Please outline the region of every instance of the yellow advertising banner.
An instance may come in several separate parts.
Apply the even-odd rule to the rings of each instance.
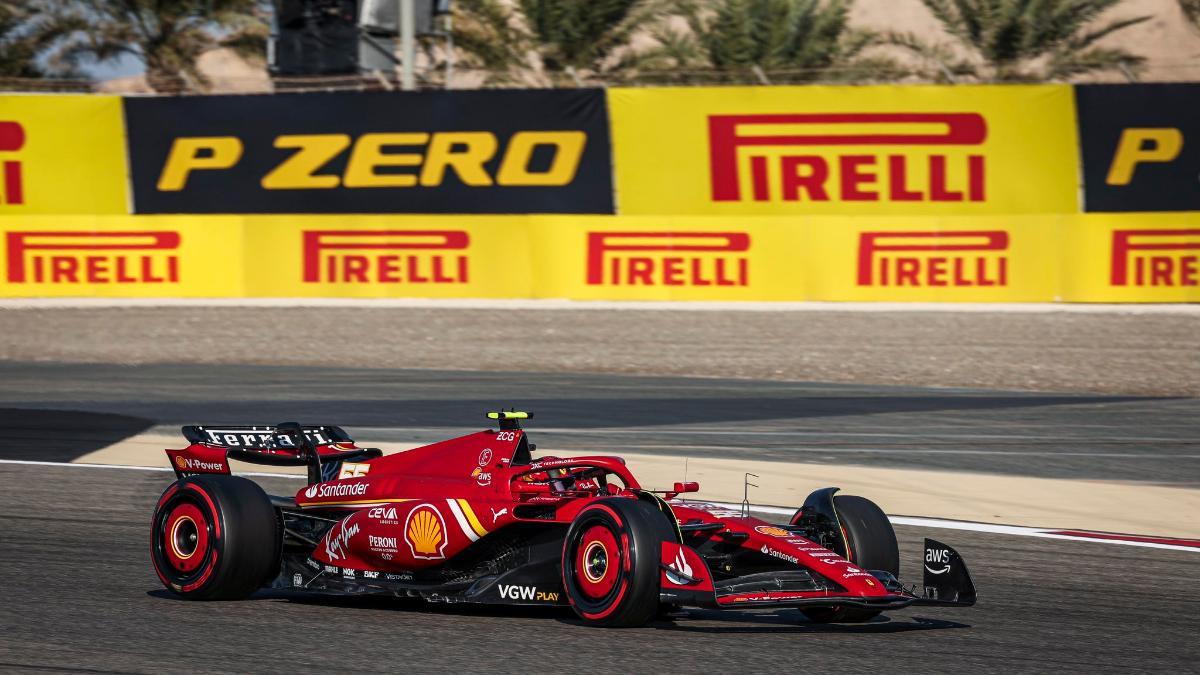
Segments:
[[[113,216],[29,216],[0,218],[0,297],[77,296],[121,297],[240,297],[245,293],[242,277],[243,262],[242,217],[157,216],[153,217]]]
[[[1031,302],[1055,301],[1059,282],[1059,255],[1063,222],[1054,216],[951,218],[879,218],[817,217],[804,219],[761,217],[732,218],[623,216],[536,218],[537,296],[581,299],[644,300]]]
[[[566,298],[584,300],[992,302],[1200,302],[1200,214],[1175,214],[853,218],[830,215],[809,218],[681,216],[46,216],[0,217],[0,297],[78,296],[145,297]]]
[[[902,86],[832,87],[615,88],[608,89],[619,214],[800,215],[967,215],[1078,212],[1079,175],[1072,88],[1064,85],[961,86]]]
[[[532,218],[537,276],[536,297],[599,300],[793,300],[805,297],[805,229],[786,219],[735,219],[708,217],[560,217]]]
[[[245,275],[248,295],[266,297],[381,297],[464,298],[529,298],[535,293],[530,220],[525,216],[305,216],[259,216],[246,218],[245,248],[248,255]]]
[[[1057,300],[1063,216],[984,216],[971,218],[901,217],[870,218],[824,217],[806,219],[809,246],[805,256],[809,292],[805,299],[821,301],[960,302],[1045,302]]]
[[[1064,280],[1061,300],[1074,302],[1200,302],[1200,212],[1181,213],[1104,215],[1094,214],[1075,216],[1070,219],[1064,245],[1061,250]]]
[[[0,95],[0,216],[33,214],[127,214],[127,170],[121,98],[113,96],[76,95]]]

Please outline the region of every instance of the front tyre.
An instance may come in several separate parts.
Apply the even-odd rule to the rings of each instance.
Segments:
[[[244,599],[278,572],[281,539],[279,522],[275,510],[265,492],[255,483],[245,478],[221,475],[201,475],[181,479],[167,489],[157,503],[152,523],[151,557],[155,570],[165,587],[187,599],[206,600]]]
[[[899,574],[899,550],[894,530],[886,515],[875,503],[863,497],[838,495],[834,497],[834,506],[845,535],[847,559],[866,570],[884,570],[895,576]],[[818,623],[859,623],[868,621],[881,613],[877,610],[842,607],[819,607],[802,610],[809,620]]]
[[[672,535],[663,513],[644,501],[626,498],[611,498],[595,501],[577,514],[566,535],[562,559],[563,581],[567,597],[574,611],[588,623],[599,626],[618,627],[640,626],[652,619],[659,610],[659,572],[662,542]]]

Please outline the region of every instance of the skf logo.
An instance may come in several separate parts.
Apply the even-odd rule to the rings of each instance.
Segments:
[[[176,253],[182,237],[175,231],[120,232],[30,232],[14,231],[7,233],[7,279],[8,283],[129,284],[177,283],[180,279],[179,259]]]
[[[750,247],[750,235],[743,232],[590,232],[588,236],[587,269],[587,285],[748,286],[749,260],[746,254]]]
[[[750,197],[753,201],[867,202],[985,202],[985,161],[983,155],[954,150],[954,146],[981,146],[987,137],[986,120],[978,113],[849,113],[845,114],[783,114],[717,115],[709,117],[711,197],[714,202],[746,201],[743,189],[743,160],[748,154]],[[874,152],[879,146],[895,146],[895,152]]]
[[[986,287],[1007,285],[1007,266],[1008,232],[990,231],[862,232],[860,236],[857,281],[858,286]]]
[[[1200,286],[1200,229],[1183,229],[1179,230],[1117,230],[1113,231],[1111,274],[1111,286]]]
[[[295,190],[344,188],[390,188],[435,187],[441,185],[449,170],[466,186],[562,186],[573,182],[588,138],[584,131],[519,131],[512,136],[501,154],[496,134],[485,131],[454,132],[368,133],[355,138],[345,134],[279,135],[274,140],[274,148],[295,151],[260,177],[261,188],[269,190]],[[184,191],[190,175],[196,171],[219,171],[233,168],[243,159],[243,141],[237,136],[175,138],[155,185],[160,192]],[[346,166],[341,174],[321,172],[325,166],[344,161]],[[535,155],[553,154],[546,166],[533,169]],[[493,174],[487,167],[497,155],[501,158]],[[341,159],[349,148],[349,158]]]
[[[356,283],[463,284],[468,282],[468,258],[465,252],[470,242],[468,232],[457,230],[413,230],[349,231],[303,231],[303,281],[307,283],[329,282]]]
[[[3,187],[4,191],[0,202],[15,205],[23,204],[24,200],[21,161],[6,159],[3,162]],[[14,121],[0,121],[0,153],[16,152],[23,148],[25,141],[25,133],[22,125]]]
[[[1127,128],[1123,130],[1109,167],[1106,179],[1107,185],[1120,186],[1130,185],[1139,165],[1153,163],[1170,163],[1178,157],[1183,149],[1184,137],[1180,129],[1168,128]]]

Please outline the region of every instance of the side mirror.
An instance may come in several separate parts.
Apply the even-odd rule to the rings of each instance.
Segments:
[[[700,488],[699,483],[694,481],[692,482],[675,482],[672,492],[677,494],[682,493],[698,492]]]

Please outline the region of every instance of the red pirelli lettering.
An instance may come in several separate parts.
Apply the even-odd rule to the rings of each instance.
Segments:
[[[361,283],[423,283],[444,284],[469,282],[467,255],[449,255],[456,251],[465,251],[470,245],[469,233],[458,230],[314,230],[303,232],[302,280],[307,283],[328,282]],[[396,251],[410,251],[404,255]]]
[[[178,256],[133,255],[134,252],[175,251],[181,243],[181,234],[174,231],[119,232],[46,232],[14,231],[6,234],[7,252],[6,279],[11,283],[173,283],[180,281]]]
[[[739,148],[846,146],[979,146],[987,139],[987,123],[979,113],[857,113],[823,114],[796,114],[713,115],[708,118],[712,201],[740,201],[742,197],[739,175]],[[870,188],[878,178],[875,169],[882,158],[873,155],[849,154],[838,158],[839,196],[843,201],[876,201],[886,198],[895,201],[981,201],[985,199],[985,167],[983,155],[971,155],[966,158],[966,190],[951,190],[946,155],[934,154],[929,155],[929,188],[927,194],[914,190],[907,184],[908,160],[902,155],[889,155],[886,162],[889,178],[882,186],[887,192]],[[819,155],[799,153],[780,157],[780,190],[785,201],[826,201],[831,198],[825,185],[832,172],[827,160]],[[840,124],[858,128],[878,125],[879,133],[849,133],[745,134],[740,129],[749,126],[817,126],[837,128]],[[767,157],[753,154],[749,160],[754,201],[770,200]],[[928,126],[928,131],[896,132],[895,125]]]
[[[1009,234],[1001,230],[973,231],[864,232],[860,234],[856,283],[861,286],[1007,286],[1007,257],[1001,254],[1009,248]],[[932,253],[947,253],[951,255],[922,255]]]
[[[586,284],[693,286],[746,286],[749,282],[749,259],[743,255],[750,247],[750,234],[743,232],[590,232],[588,236]]]
[[[1200,229],[1145,229],[1141,230],[1113,230],[1112,255],[1110,271],[1110,285],[1115,286],[1182,286],[1187,287],[1200,285]],[[1185,251],[1197,251],[1188,256]]]

